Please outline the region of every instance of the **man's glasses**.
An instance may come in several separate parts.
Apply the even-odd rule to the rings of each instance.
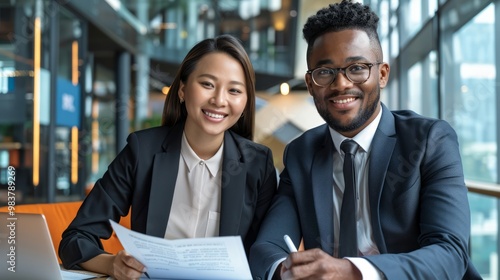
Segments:
[[[376,63],[355,63],[343,68],[319,67],[311,70],[307,70],[307,74],[311,74],[313,82],[318,86],[323,87],[327,87],[331,85],[335,80],[338,74],[339,73],[343,73],[346,78],[350,81],[355,84],[361,84],[365,82],[369,79],[372,66],[382,64],[380,61]]]

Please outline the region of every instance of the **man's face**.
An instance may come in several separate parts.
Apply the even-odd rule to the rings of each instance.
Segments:
[[[382,55],[377,56],[375,51],[366,32],[359,30],[349,29],[336,32],[329,32],[317,38],[312,46],[308,61],[309,71],[319,67],[343,68],[355,63],[370,63],[374,64],[371,68],[369,78],[364,83],[356,84],[350,81],[342,72],[338,73],[335,79],[331,84],[322,87],[315,84],[310,73],[305,75],[306,84],[310,93],[313,97],[317,110],[328,125],[346,137],[352,138],[370,123],[377,115],[380,109],[380,89],[386,86],[389,74],[389,65],[385,63],[379,64],[383,61],[377,61],[377,57],[382,57]]]

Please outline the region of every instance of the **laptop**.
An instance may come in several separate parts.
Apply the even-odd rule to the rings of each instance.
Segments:
[[[16,213],[12,216],[5,212],[0,212],[0,279],[24,280],[29,279],[65,280],[70,279],[92,279],[99,275],[82,271],[82,273],[70,271],[62,270],[60,266],[55,252],[46,220],[43,214]]]

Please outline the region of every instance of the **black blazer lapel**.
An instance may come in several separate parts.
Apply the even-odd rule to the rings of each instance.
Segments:
[[[153,236],[164,237],[167,224],[172,203],[176,180],[178,172],[182,135],[184,124],[179,124],[171,128],[163,143],[164,152],[155,155],[153,165],[151,187],[149,202],[146,233]]]
[[[380,215],[379,211],[380,207],[380,198],[383,188],[384,182],[391,157],[393,153],[396,142],[395,133],[395,127],[394,118],[391,112],[382,104],[382,114],[380,122],[373,139],[371,146],[371,151],[369,169],[369,196],[371,216],[371,220],[374,238],[380,253],[386,253],[386,247],[381,228]]]
[[[226,132],[224,138],[223,165],[222,169],[221,200],[219,236],[224,236],[239,234],[240,221],[242,213],[242,209],[244,204],[244,197],[246,185],[246,176],[247,170],[241,159],[243,155],[236,142],[237,140],[233,138],[230,132]]]
[[[333,255],[333,244],[334,239],[333,234],[333,221],[332,217],[333,213],[333,178],[332,174],[333,170],[333,156],[334,148],[327,125],[325,125],[325,137],[323,146],[316,150],[312,165],[312,187],[314,199],[314,203],[318,225],[320,236],[319,236],[322,249],[329,254]]]

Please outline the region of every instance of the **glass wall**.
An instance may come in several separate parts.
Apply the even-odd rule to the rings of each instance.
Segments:
[[[221,34],[231,34],[241,39],[251,58],[254,67],[257,72],[293,77],[293,60],[295,53],[297,10],[298,0],[273,0],[269,1],[259,0],[237,1],[239,0],[217,1],[200,0],[198,1],[150,1],[148,27],[151,31],[151,40],[148,40],[148,51],[153,59],[164,60],[178,63],[195,43],[205,38]],[[138,8],[134,1],[122,1],[133,14],[137,14]]]
[[[405,74],[407,75],[408,87],[408,94],[402,96],[407,96],[406,100],[407,102],[403,107],[414,111],[420,114],[431,117],[438,118],[438,98],[437,83],[436,52],[432,50],[427,57],[411,66]]]
[[[447,93],[443,102],[444,116],[456,129],[459,139],[465,174],[467,179],[489,182],[497,182],[497,136],[496,93],[495,36],[494,27],[495,23],[494,4],[490,4],[462,26],[455,30],[451,27],[443,30],[446,49],[452,55],[443,58],[444,89]],[[472,231],[471,250],[473,262],[485,279],[498,279],[498,254],[497,250],[498,234],[498,218],[497,199],[475,194],[470,194],[470,201],[472,216]]]
[[[8,197],[4,192],[7,188],[4,174],[7,167],[15,170],[15,204],[54,201],[59,194],[66,197],[79,193],[78,188],[80,167],[78,159],[78,142],[81,111],[79,81],[80,76],[79,69],[83,52],[82,41],[85,35],[82,29],[82,23],[77,17],[55,1],[45,0],[28,0],[24,1],[1,1],[0,6],[0,172],[0,204],[5,204]]]
[[[83,25],[85,24],[72,13],[63,7],[58,7],[58,29],[52,32],[58,32],[58,45],[57,66],[56,81],[55,136],[55,157],[52,172],[54,172],[56,191],[55,196],[66,200],[71,197],[78,198],[80,193],[79,182],[85,179],[81,177],[80,153],[73,153],[75,149],[79,150],[79,140],[81,137],[82,126],[81,115],[82,104],[81,100],[80,75],[80,68],[84,51],[82,46],[83,38]],[[59,110],[59,106],[64,110]],[[48,145],[52,145],[49,140]]]
[[[35,33],[45,40],[49,37],[48,31],[42,33],[39,20],[35,28],[36,9],[33,1],[27,1],[16,5],[0,5],[0,24],[3,28],[0,34],[0,83],[1,87],[0,96],[0,153],[1,157],[0,174],[0,199],[2,204],[7,203],[7,194],[8,182],[6,174],[9,167],[16,169],[15,196],[18,201],[33,195],[32,181],[33,153],[33,93],[34,83],[33,48]],[[38,52],[48,56],[48,48],[39,44]],[[47,67],[47,60],[40,61],[40,67]],[[46,133],[42,130],[38,134],[42,140]]]
[[[425,22],[429,20],[434,14],[437,8],[437,0],[400,0],[401,13],[405,17],[400,17],[402,25],[402,42],[405,43],[413,37],[416,33],[420,31]]]
[[[453,126],[458,136],[466,180],[471,180],[499,184],[498,150],[499,140],[498,123],[500,116],[498,112],[498,87],[496,67],[500,62],[496,35],[500,28],[497,19],[499,1],[491,0],[451,0],[445,1],[383,0],[373,1],[365,0],[381,17],[380,31],[382,44],[385,52],[389,52],[389,61],[391,65],[391,80],[385,92],[389,106],[393,109],[410,109],[427,116],[445,119]],[[469,199],[471,210],[471,255],[473,263],[485,279],[499,280],[499,240],[498,228],[499,198],[469,192]]]
[[[450,53],[449,59],[443,58],[444,66],[443,73],[446,78],[444,82],[444,90],[448,93],[444,99],[444,116],[453,126],[457,131],[461,145],[461,150],[464,160],[466,178],[489,182],[497,182],[496,153],[497,149],[496,132],[496,102],[495,83],[496,79],[495,62],[494,22],[494,5],[490,4],[482,11],[459,29],[444,37],[447,41],[445,47]]]

